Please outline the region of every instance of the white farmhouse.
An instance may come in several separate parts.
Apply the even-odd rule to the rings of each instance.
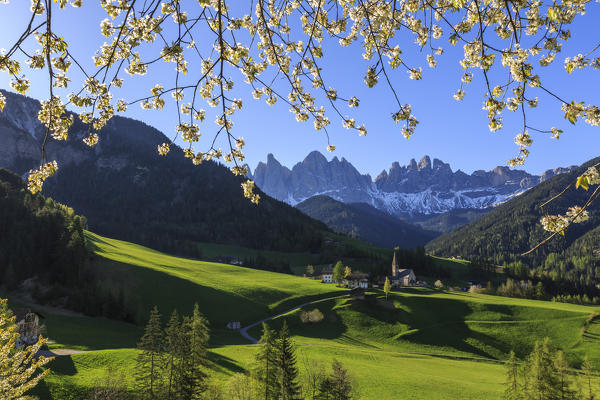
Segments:
[[[330,264],[329,266],[324,268],[321,272],[322,280],[323,283],[334,283],[333,278],[333,268]]]

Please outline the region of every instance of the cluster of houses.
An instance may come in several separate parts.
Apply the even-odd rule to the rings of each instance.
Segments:
[[[334,272],[333,265],[330,265],[322,269],[320,278],[323,283],[330,283],[343,284],[350,289],[361,288],[365,289],[371,287],[383,287],[386,278],[389,280],[392,287],[410,286],[423,286],[422,282],[417,281],[415,273],[412,269],[404,268],[400,268],[397,262],[396,254],[395,252],[392,260],[391,275],[377,278],[379,279],[375,282],[371,282],[369,278],[369,274],[358,271],[353,271],[349,276],[345,277],[343,281],[339,282],[335,281],[333,276]]]

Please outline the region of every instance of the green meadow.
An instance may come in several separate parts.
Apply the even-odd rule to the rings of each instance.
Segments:
[[[309,300],[331,295],[344,290],[312,280],[288,275],[230,265],[186,259],[172,256],[138,245],[113,239],[105,238],[87,231],[86,237],[97,256],[94,262],[94,267],[101,271],[102,284],[109,290],[122,290],[126,299],[125,303],[136,307],[139,320],[144,320],[153,306],[157,305],[163,314],[170,314],[174,308],[183,313],[190,312],[194,303],[198,303],[214,328],[224,329],[228,321],[240,321],[245,325],[293,307]]]
[[[457,292],[441,292],[417,288],[392,292],[386,301],[384,293],[372,292],[364,299],[331,299],[293,312],[272,321],[271,325],[278,328],[285,319],[300,343],[332,342],[373,349],[496,360],[505,360],[512,349],[520,357],[525,357],[532,349],[536,341],[548,337],[558,346],[565,351],[572,365],[578,366],[587,354],[600,369],[600,321],[587,322],[590,315],[599,308],[569,304]],[[300,312],[318,308],[323,314],[323,320],[316,323],[301,323]],[[251,335],[261,335],[258,327],[250,331]]]
[[[304,364],[305,360],[315,360],[328,366],[334,358],[343,363],[349,370],[357,386],[360,398],[366,400],[389,399],[447,399],[451,398],[472,399],[480,399],[484,396],[491,399],[500,399],[503,391],[504,369],[501,364],[480,362],[468,360],[456,360],[440,357],[373,350],[336,344],[329,345],[299,345],[297,351],[298,366],[302,375],[305,371]],[[59,357],[51,364],[52,372],[36,392],[43,399],[78,400],[92,387],[104,377],[109,366],[127,375],[129,384],[133,385],[133,378],[131,372],[135,365],[136,350],[128,349],[105,350]],[[212,378],[225,385],[231,374],[248,371],[257,349],[255,345],[238,345],[213,348],[211,354],[211,370]]]
[[[248,371],[257,349],[235,332],[223,329],[227,321],[238,320],[247,324],[292,308],[307,301],[322,300],[304,309],[319,309],[325,317],[318,323],[302,323],[299,309],[268,322],[277,329],[285,319],[290,326],[297,348],[298,365],[302,374],[306,360],[316,360],[328,366],[335,357],[348,368],[356,383],[362,399],[501,399],[505,377],[503,362],[511,349],[523,358],[531,349],[535,341],[547,336],[566,352],[573,368],[578,366],[585,354],[591,358],[596,368],[600,368],[600,321],[587,322],[590,314],[599,309],[593,307],[456,292],[447,292],[424,289],[405,289],[392,292],[387,299],[381,291],[370,291],[364,299],[338,298],[347,291],[305,278],[221,264],[184,259],[167,255],[141,246],[88,233],[87,238],[96,253],[94,268],[99,268],[106,287],[122,285],[127,291],[126,296],[146,314],[156,304],[165,315],[175,308],[186,314],[196,302],[212,325],[211,377],[224,384],[232,374]],[[89,389],[100,382],[109,367],[124,373],[130,385],[137,352],[135,346],[143,329],[136,325],[90,317],[48,314],[46,318],[47,334],[51,341],[50,348],[81,349],[88,352],[59,357],[50,365],[52,371],[35,392],[43,400],[80,400]],[[258,326],[249,332],[256,337],[261,336]],[[460,272],[465,267],[460,263],[455,266]]]

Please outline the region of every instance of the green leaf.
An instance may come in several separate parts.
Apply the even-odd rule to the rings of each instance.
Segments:
[[[567,63],[565,69],[566,67],[566,72],[569,74],[571,74],[574,68],[574,63]]]
[[[589,180],[587,176],[579,176],[576,182],[576,188],[582,187],[583,189],[587,191],[589,188]]]
[[[559,14],[558,9],[555,7],[550,7],[548,10],[547,14],[548,18],[549,19],[554,22],[558,22]]]
[[[452,3],[454,7],[454,8],[459,9],[464,8],[466,4],[466,0],[453,0]]]

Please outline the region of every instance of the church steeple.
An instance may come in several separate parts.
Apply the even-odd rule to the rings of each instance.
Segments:
[[[396,258],[396,252],[394,251],[393,259],[392,264],[392,276],[395,277],[398,275],[399,269]]]

